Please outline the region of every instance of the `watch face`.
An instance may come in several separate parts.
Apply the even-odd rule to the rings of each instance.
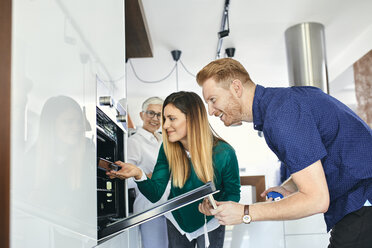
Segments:
[[[247,224],[249,224],[251,221],[251,216],[249,215],[244,215],[243,218],[243,222]]]

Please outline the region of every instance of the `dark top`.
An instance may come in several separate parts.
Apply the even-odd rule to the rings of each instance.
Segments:
[[[263,131],[266,142],[270,148],[288,168],[291,174],[303,169],[317,161],[321,160],[328,185],[330,197],[330,205],[328,210],[324,215],[328,231],[347,214],[361,208],[367,199],[372,203],[372,132],[370,127],[345,105],[336,99],[326,94],[316,87],[267,88],[257,85],[253,103],[253,123],[256,130]]]
[[[221,191],[213,195],[216,201],[233,201],[238,202],[240,199],[240,181],[238,163],[234,149],[228,144],[222,141],[218,141],[213,150],[214,182],[216,189]],[[170,178],[169,166],[162,143],[160,148],[158,158],[151,178],[143,181],[137,182],[138,187],[142,194],[152,202],[157,202],[162,196]],[[191,233],[204,225],[204,215],[198,211],[198,204],[203,200],[199,200],[172,212],[173,216],[183,231]],[[170,199],[185,193],[205,184],[197,177],[190,160],[191,173],[189,177],[182,188],[176,187],[171,184],[170,193],[168,199]],[[207,216],[208,221],[214,217],[212,216]]]

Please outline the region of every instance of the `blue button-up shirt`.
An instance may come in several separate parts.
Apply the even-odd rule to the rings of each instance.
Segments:
[[[291,174],[303,169],[317,161],[321,160],[328,185],[330,197],[330,205],[328,210],[324,215],[328,231],[347,214],[361,208],[368,199],[372,203],[372,132],[370,127],[345,105],[336,99],[324,93],[320,89],[313,87],[265,88],[257,84],[253,104],[253,123],[256,130],[263,131],[266,142],[270,148],[288,168]]]

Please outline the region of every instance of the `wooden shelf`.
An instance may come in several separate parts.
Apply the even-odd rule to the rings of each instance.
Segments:
[[[256,201],[259,202],[263,202],[267,200],[259,195],[265,190],[265,176],[261,175],[258,176],[242,176],[240,177],[240,181],[242,186],[247,185],[255,186],[256,190]]]
[[[141,0],[125,0],[125,28],[126,50],[126,60],[130,58],[134,58],[153,57],[151,40]]]

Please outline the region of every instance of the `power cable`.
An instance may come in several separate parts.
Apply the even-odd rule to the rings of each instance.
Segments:
[[[166,79],[170,77],[173,72],[177,67],[177,63],[175,63],[174,67],[172,69],[164,78],[158,80],[152,81],[144,80],[140,78],[136,72],[130,59],[129,58],[129,63],[136,78],[143,83],[158,83],[165,80]]]
[[[182,60],[179,60],[182,66],[186,72],[195,78],[197,77],[187,69],[183,63]]]
[[[114,80],[103,80],[97,73],[96,76],[100,81],[107,83],[115,83],[123,79],[125,75],[123,75],[118,78]]]

